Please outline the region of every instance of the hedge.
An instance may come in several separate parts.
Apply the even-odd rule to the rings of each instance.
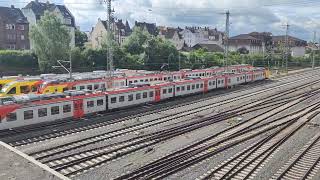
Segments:
[[[12,67],[17,68],[21,67],[30,68],[38,68],[38,62],[36,56],[29,51],[25,51],[9,50],[0,50],[0,66]]]

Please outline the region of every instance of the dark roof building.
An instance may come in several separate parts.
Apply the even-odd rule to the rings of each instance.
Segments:
[[[288,36],[288,42],[291,48],[292,47],[303,47],[307,46],[307,41],[291,36]],[[277,44],[284,43],[286,39],[286,36],[284,35],[280,35],[282,36],[274,36],[273,35],[272,40],[275,45]]]
[[[47,11],[52,12],[57,12],[63,17],[63,21],[62,23],[68,26],[76,27],[75,26],[75,19],[69,10],[63,5],[57,5],[48,1],[45,3],[40,2],[37,0],[29,2],[23,9],[22,7],[22,12],[23,12],[30,22],[32,24],[34,24],[38,22],[44,14],[46,10]]]
[[[135,21],[135,27],[140,27],[143,31],[147,31],[150,34],[154,36],[157,36],[158,34],[158,30],[156,25],[157,24],[153,23],[139,22]]]
[[[259,39],[252,36],[248,34],[242,34],[229,38],[228,42],[230,51],[238,51],[241,49],[245,49],[250,53],[260,53],[263,51],[262,40]]]
[[[29,49],[30,47],[29,36],[28,37],[29,27],[29,23],[26,18],[23,14],[20,9],[16,8],[13,6],[9,7],[0,7],[0,49]]]

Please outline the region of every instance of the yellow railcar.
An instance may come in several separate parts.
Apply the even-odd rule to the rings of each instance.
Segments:
[[[2,89],[0,91],[0,97],[3,96],[9,96],[25,94],[33,93],[37,93],[37,90],[41,80],[23,80],[21,81],[12,81],[4,85]]]
[[[5,77],[0,79],[0,90],[7,84],[13,81],[17,80],[18,77],[12,76],[14,77]]]

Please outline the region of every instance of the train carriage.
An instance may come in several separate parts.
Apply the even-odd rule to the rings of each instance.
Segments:
[[[205,92],[205,86],[206,80],[204,79],[192,79],[194,80],[179,81],[174,83],[175,85],[175,96],[181,96],[193,94],[201,93]]]
[[[107,94],[108,109],[110,110],[117,109],[125,107],[132,106],[139,104],[151,102],[155,102],[155,88],[150,86],[145,86],[143,87],[129,88],[113,90],[114,91],[108,91]]]

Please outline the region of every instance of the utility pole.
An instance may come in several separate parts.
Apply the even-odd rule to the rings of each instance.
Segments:
[[[312,47],[312,53],[313,51],[312,55],[313,53],[312,60],[312,69],[315,69],[315,56],[316,41],[316,31],[314,31],[313,45],[315,46],[313,49]]]
[[[229,10],[224,14],[226,14],[226,18],[225,33],[225,49],[224,53],[225,55],[224,66],[225,72],[228,72],[228,60],[229,44],[229,36],[230,20],[230,14]]]
[[[100,0],[101,3],[106,3],[107,5],[107,34],[110,39],[106,39],[110,41],[109,43],[108,41],[109,45],[107,48],[107,72],[110,78],[113,76],[113,70],[114,72],[113,65],[113,51],[111,47],[110,46],[114,40],[113,35],[113,30],[111,26],[112,26],[113,20],[113,13],[114,11],[112,9],[112,0]]]
[[[288,54],[290,49],[289,44],[289,38],[288,40],[289,36],[288,38],[289,34],[289,29],[290,25],[288,23],[284,26],[286,26],[286,30],[285,41],[285,49],[284,47],[285,51],[284,54],[285,66],[285,70],[288,75]]]

